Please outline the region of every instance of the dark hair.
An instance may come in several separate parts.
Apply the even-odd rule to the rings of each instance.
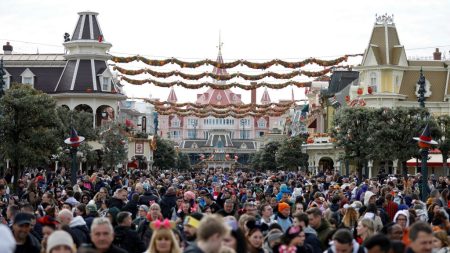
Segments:
[[[353,242],[353,237],[351,231],[345,228],[341,228],[336,231],[333,236],[332,239],[342,244],[352,244]]]
[[[118,224],[121,224],[124,220],[130,216],[131,216],[131,213],[124,211],[120,212],[119,212],[116,217],[116,220]]]
[[[318,207],[314,207],[314,208],[309,209],[305,212],[309,215],[313,215],[317,217],[318,216],[322,216],[322,212]]]
[[[390,247],[392,250],[392,252],[405,252],[405,244],[401,241],[396,240],[392,240],[391,242],[390,240]]]
[[[280,224],[276,223],[272,223],[269,227],[269,231],[273,230],[274,229],[280,229],[278,230],[282,231],[282,228]]]
[[[231,230],[231,236],[234,237],[237,243],[236,244],[236,252],[247,252],[247,246],[246,239],[244,234],[240,228],[238,228],[234,230]]]
[[[415,222],[410,228],[409,234],[409,238],[413,241],[417,239],[419,232],[423,232],[428,234],[432,234],[432,230],[431,226],[427,223],[422,221],[417,221],[419,222]]]
[[[308,214],[302,213],[300,214],[298,214],[294,215],[294,219],[295,218],[300,222],[304,221],[303,222],[305,223],[305,227],[307,227],[309,224],[309,219],[307,215]]]
[[[369,250],[377,246],[379,246],[381,251],[387,253],[389,252],[390,248],[391,247],[389,238],[385,235],[380,233],[378,233],[374,235],[366,239],[368,240],[364,241],[363,246]]]

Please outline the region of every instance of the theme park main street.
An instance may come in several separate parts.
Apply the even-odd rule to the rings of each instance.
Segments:
[[[99,25],[112,26],[95,11],[79,12],[72,34],[62,31],[64,50],[59,53],[23,53],[18,39],[5,41],[0,62],[0,232],[0,252],[121,252],[137,253],[296,252],[448,252],[449,248],[449,182],[447,161],[450,149],[449,61],[439,46],[431,48],[424,57],[409,58],[399,35],[393,15],[376,15],[363,53],[344,52],[338,56],[256,60],[252,59],[228,60],[222,56],[223,44],[220,34],[216,60],[117,53]],[[167,98],[128,94],[129,87],[167,90]],[[285,98],[277,97],[281,90]]]

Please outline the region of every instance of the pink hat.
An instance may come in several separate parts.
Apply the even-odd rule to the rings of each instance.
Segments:
[[[195,199],[195,195],[192,191],[188,191],[184,193],[184,198],[190,200]]]

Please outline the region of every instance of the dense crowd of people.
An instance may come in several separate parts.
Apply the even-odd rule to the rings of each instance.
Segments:
[[[424,253],[449,253],[449,197],[450,177],[431,177],[428,182],[431,192],[425,203],[418,198],[420,174],[403,177],[393,175],[361,180],[354,176],[342,176],[336,173],[321,173],[317,175],[308,175],[302,172],[287,172],[281,171],[251,172],[210,169],[189,172],[129,170],[122,173],[101,170],[80,175],[76,184],[71,184],[65,168],[55,171],[29,170],[18,178],[16,189],[12,190],[13,178],[8,170],[0,180],[0,253],[62,253],[89,252],[105,253],[110,252],[125,253],[217,253],[292,253],[296,252],[315,253],[359,253],[363,252]]]

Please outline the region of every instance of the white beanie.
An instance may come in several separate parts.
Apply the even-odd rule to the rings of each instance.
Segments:
[[[9,253],[13,253],[15,250],[16,246],[16,242],[11,231],[6,225],[2,224],[0,224],[0,234],[2,238],[0,241],[0,248],[2,252]]]
[[[72,252],[75,252],[74,243],[72,238],[70,234],[65,231],[59,230],[54,232],[48,237],[47,242],[47,246],[46,253],[50,253],[51,250],[55,247],[60,245],[64,245],[67,246],[72,249]]]

